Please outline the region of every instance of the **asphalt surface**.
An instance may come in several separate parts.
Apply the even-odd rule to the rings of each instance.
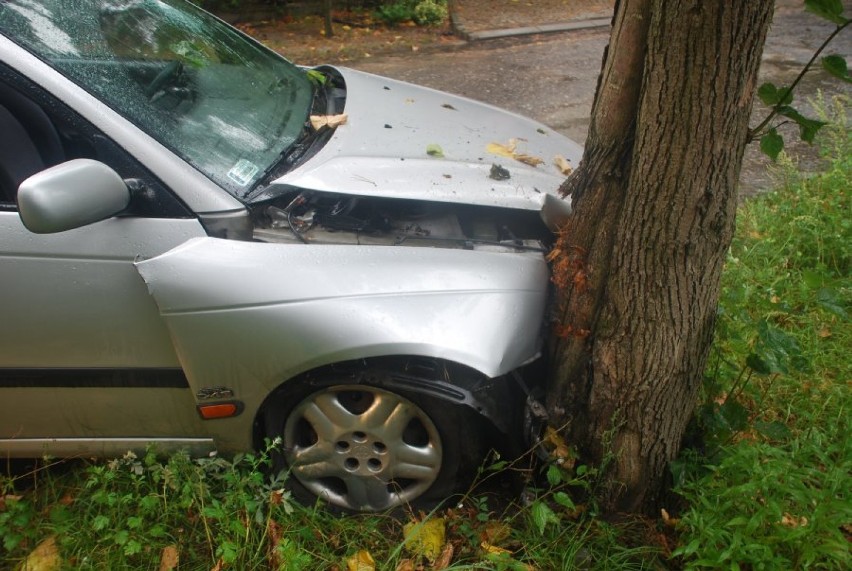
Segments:
[[[591,107],[604,50],[609,38],[609,26],[595,27],[556,33],[520,36],[472,42],[449,51],[376,57],[351,63],[350,67],[450,92],[495,105],[538,120],[580,142],[586,139]],[[777,10],[764,53],[761,70],[761,81],[771,81],[779,85],[790,83],[833,29],[833,25],[798,8],[781,7]],[[795,100],[806,110],[811,107],[805,103],[822,91],[827,98],[840,92],[852,96],[852,86],[830,77],[817,66],[801,84]],[[772,186],[772,176],[766,171],[769,163],[754,146],[747,152],[741,186],[742,193],[747,195]],[[796,136],[787,136],[788,150],[793,156],[801,156],[804,169],[813,166],[816,154],[811,147],[795,142]],[[827,52],[843,55],[849,60],[852,53],[852,30],[848,29],[831,43]],[[752,125],[756,125],[766,113],[757,103]]]

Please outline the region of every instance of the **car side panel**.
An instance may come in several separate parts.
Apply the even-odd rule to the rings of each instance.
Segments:
[[[177,353],[193,391],[220,385],[234,390],[234,397],[245,403],[245,419],[211,423],[211,430],[225,449],[235,445],[247,434],[246,426],[269,391],[302,372],[331,363],[353,359],[389,355],[420,355],[456,361],[495,378],[538,356],[549,274],[541,254],[515,254],[424,248],[260,244],[204,238],[195,239],[162,256],[136,263],[170,329]]]

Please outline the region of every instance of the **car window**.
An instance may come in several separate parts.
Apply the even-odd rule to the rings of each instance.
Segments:
[[[189,3],[178,0],[8,0],[0,3],[0,32],[26,48],[164,144],[217,183],[238,196],[244,196],[300,135],[309,114],[313,92],[305,72]]]
[[[0,63],[0,131],[5,135],[0,140],[0,211],[16,210],[15,196],[19,184],[26,178],[44,169],[72,159],[81,158],[93,159],[107,164],[136,189],[130,207],[123,215],[165,218],[193,217],[192,212],[156,177],[110,138],[63,103],[11,69]]]

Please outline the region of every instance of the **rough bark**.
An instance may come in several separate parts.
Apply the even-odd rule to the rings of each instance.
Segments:
[[[663,490],[669,462],[677,455],[684,430],[693,410],[712,335],[722,266],[734,227],[737,181],[748,136],[748,123],[760,58],[773,9],[773,0],[623,0],[616,3],[612,35],[604,60],[583,161],[561,189],[572,197],[574,212],[561,232],[554,258],[554,274],[561,293],[560,322],[555,331],[553,371],[547,401],[553,425],[562,426],[585,460],[603,466],[608,484],[599,499],[608,511],[655,512]]]

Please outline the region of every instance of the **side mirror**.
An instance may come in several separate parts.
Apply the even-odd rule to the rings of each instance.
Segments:
[[[105,164],[90,159],[75,159],[44,170],[24,180],[19,187],[17,197],[19,214],[25,227],[32,232],[42,234],[60,232],[84,226],[112,217],[127,207],[131,196],[128,187],[119,175]]]

